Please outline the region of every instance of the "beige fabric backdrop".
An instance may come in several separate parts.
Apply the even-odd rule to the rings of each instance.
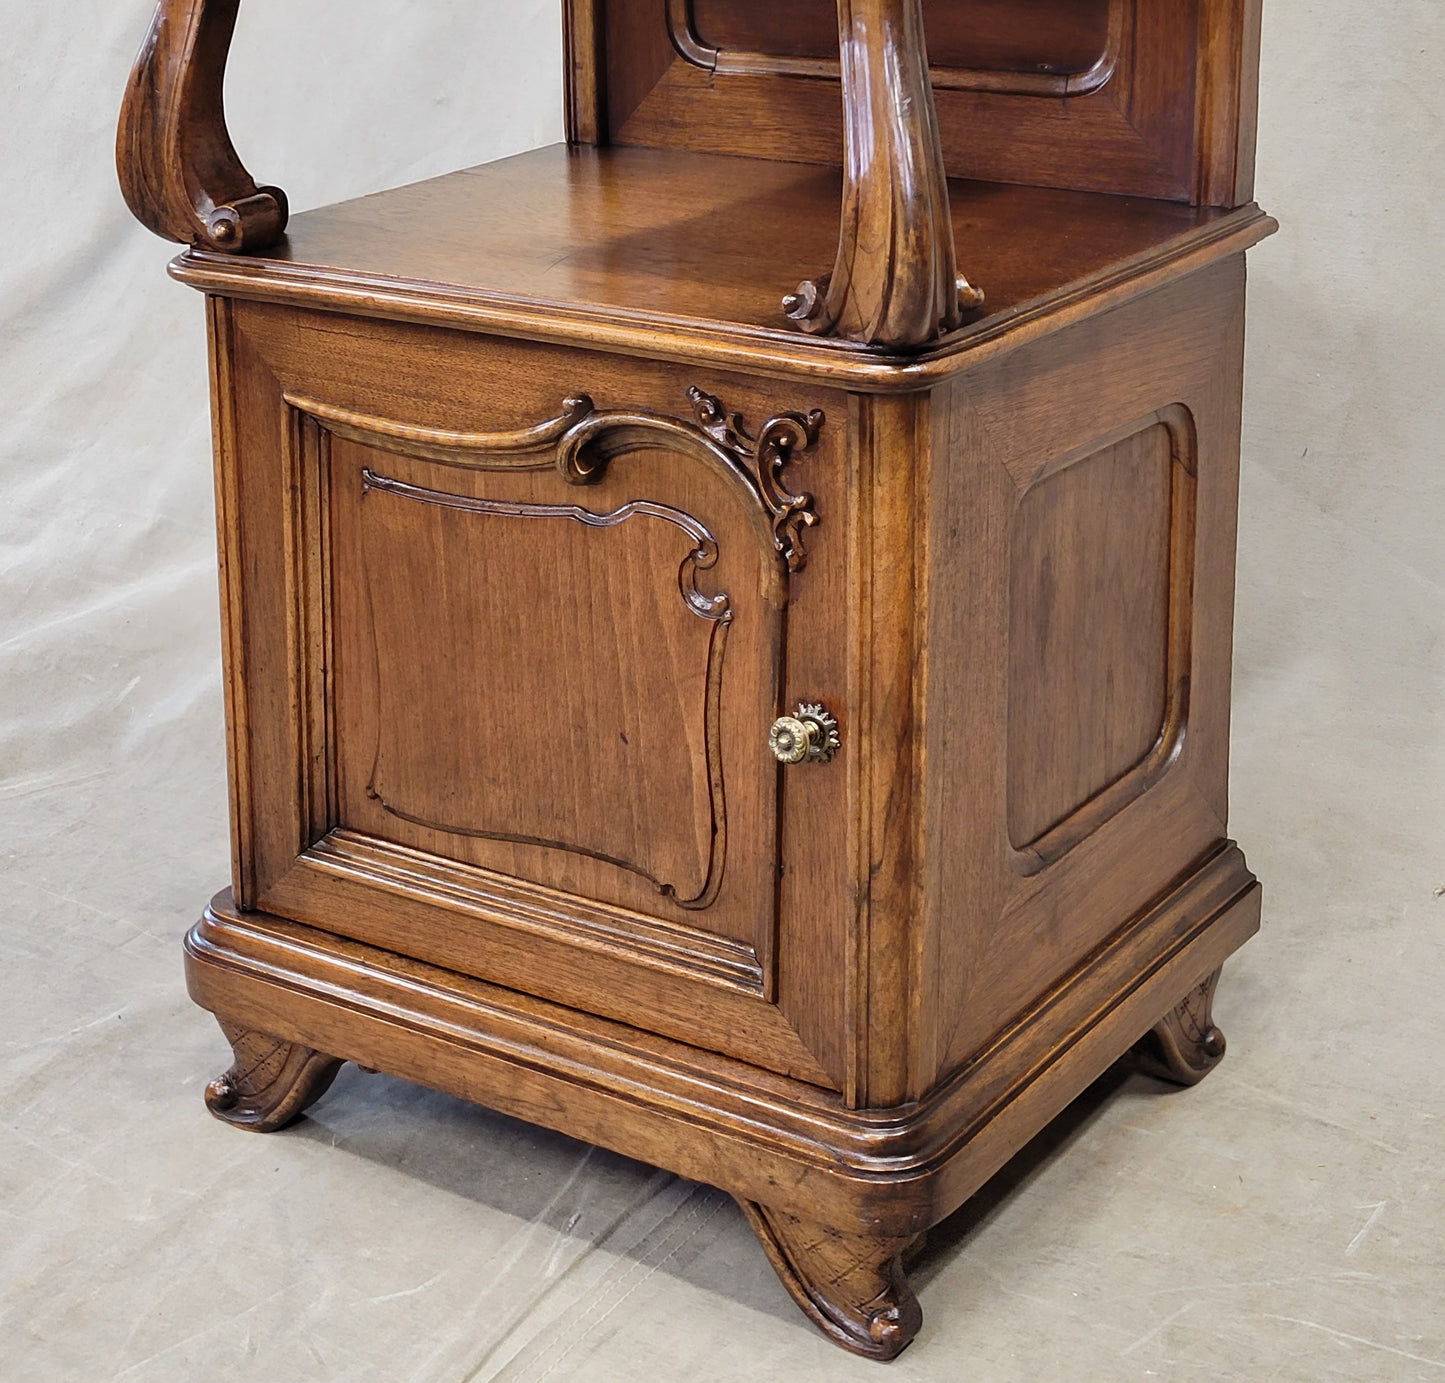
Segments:
[[[13,786],[95,769],[98,759],[161,742],[172,719],[215,712],[218,684],[204,331],[200,299],[164,276],[170,251],[132,221],[117,191],[112,150],[118,99],[153,8],[149,0],[92,0],[60,4],[0,0],[0,135],[6,196],[0,227],[0,537],[5,555],[5,598],[0,607],[0,780]],[[401,184],[561,138],[559,7],[554,0],[450,0],[404,3],[247,0],[238,30],[227,88],[233,137],[256,176],[286,187],[298,209]]]
[[[227,868],[206,378],[200,299],[163,275],[170,251],[129,220],[111,170],[112,121],[150,0],[0,0],[0,1101],[0,1378],[624,1378],[644,1341],[657,1378],[871,1377],[799,1325],[725,1200],[389,1083],[346,1084],[301,1135],[255,1144],[202,1119],[196,1096],[221,1053],[215,1033],[180,993],[177,938]],[[1020,1176],[1005,1207],[952,1234],[963,1248],[925,1275],[926,1336],[889,1377],[942,1378],[972,1360],[980,1378],[1429,1378],[1445,1370],[1439,1182],[1445,1115],[1439,1073],[1445,873],[1445,149],[1445,9],[1438,0],[1266,0],[1258,196],[1284,229],[1252,255],[1237,649],[1233,827],[1267,886],[1266,930],[1232,966],[1220,1000],[1231,1061],[1189,1100],[1148,1105],[1132,1085],[1088,1121],[1065,1156]],[[232,132],[249,168],[305,208],[561,138],[557,0],[246,0],[229,83]],[[713,1226],[679,1255],[680,1224]]]

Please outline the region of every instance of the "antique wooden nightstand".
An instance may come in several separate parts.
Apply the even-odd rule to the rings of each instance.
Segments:
[[[185,943],[190,993],[220,1019],[236,1060],[206,1092],[211,1111],[242,1128],[278,1129],[323,1092],[343,1059],[385,1070],[709,1182],[735,1194],[797,1304],[845,1348],[891,1358],[921,1325],[903,1268],[910,1249],[1102,1071],[1132,1048],[1173,1080],[1196,1081],[1224,1051],[1209,1008],[1220,965],[1258,926],[1259,888],[1227,833],[1227,758],[1246,250],[1274,227],[1250,200],[1258,0],[566,0],[569,143],[296,218],[240,165],[225,131],[220,91],[238,0],[163,0],[126,97],[118,149],[123,189],[145,225],[188,246],[171,272],[208,295],[234,840],[233,877]]]

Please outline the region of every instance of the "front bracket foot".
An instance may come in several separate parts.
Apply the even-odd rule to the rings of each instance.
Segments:
[[[256,1132],[274,1132],[295,1120],[328,1089],[343,1063],[336,1057],[219,1019],[220,1025],[233,1050],[233,1065],[206,1088],[204,1101],[212,1114],[225,1122]]]
[[[923,1322],[921,1308],[906,1280],[903,1258],[913,1253],[921,1237],[879,1238],[847,1234],[750,1201],[738,1201],[786,1289],[811,1321],[833,1341],[853,1353],[876,1360],[894,1359],[915,1336]]]
[[[1184,1086],[1192,1086],[1202,1080],[1222,1060],[1226,1047],[1224,1035],[1212,1022],[1212,1002],[1221,971],[1216,970],[1198,985],[1135,1046],[1133,1053],[1138,1068],[1157,1078]]]

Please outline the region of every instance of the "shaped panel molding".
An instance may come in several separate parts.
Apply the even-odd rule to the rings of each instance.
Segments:
[[[329,432],[380,450],[429,459],[448,465],[485,470],[545,469],[552,464],[570,484],[585,485],[601,481],[613,459],[641,451],[674,451],[695,459],[743,488],[754,502],[759,537],[791,573],[802,570],[807,560],[802,534],[818,522],[811,494],[791,492],[783,482],[784,471],[796,456],[815,445],[826,417],[820,410],[783,412],[768,419],[754,437],[740,414],[728,411],[718,398],[695,386],[687,391],[696,421],[689,422],[647,410],[599,410],[586,393],[567,398],[558,417],[529,428],[491,433],[468,433],[436,429],[379,418],[297,394],[285,395],[288,405],[318,420]],[[775,599],[783,600],[781,583],[775,583]]]
[[[1060,858],[1159,780],[1182,751],[1187,727],[1192,636],[1196,445],[1192,417],[1176,405],[1066,456],[1035,480],[1021,500],[1013,525],[1010,590],[1010,620],[1008,832],[1016,870],[1029,875]]]
[[[444,832],[570,851],[637,873],[684,909],[707,909],[718,895],[726,859],[727,830],[719,723],[723,661],[733,612],[727,593],[701,590],[698,578],[718,562],[717,540],[697,519],[666,505],[638,499],[606,513],[575,505],[512,503],[425,488],[364,471],[363,534],[379,697],[378,739],[367,794],[401,820]],[[432,620],[442,636],[411,657],[408,630],[420,619]],[[509,574],[530,570],[526,609],[505,598]],[[437,743],[447,745],[447,763],[436,761]]]
[[[1063,98],[1099,90],[1113,75],[1131,23],[1135,0],[1012,0],[1011,4],[925,0],[923,12],[928,34],[933,89]],[[834,0],[799,0],[783,8],[763,0],[668,0],[668,18],[673,46],[686,61],[709,72],[727,75],[777,75],[838,80],[841,72],[836,53],[837,8]]]

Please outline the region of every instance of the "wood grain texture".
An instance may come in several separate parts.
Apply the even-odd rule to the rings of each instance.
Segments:
[[[288,223],[288,199],[278,187],[259,187],[239,161],[226,128],[223,105],[225,66],[240,0],[160,0],[126,90],[117,137],[117,168],[127,204],[140,222],[160,236],[228,253],[265,249],[280,240]]]
[[[598,144],[606,142],[607,114],[605,107],[606,73],[606,54],[604,41],[603,0],[563,0],[564,96],[564,114],[566,137],[569,144]]]
[[[924,646],[928,572],[919,467],[926,464],[928,403],[919,396],[861,400],[857,425],[857,563],[858,717],[869,728],[860,752],[859,835],[860,924],[856,943],[856,1103],[882,1107],[902,1103],[920,1089],[918,1023],[931,979],[926,970],[928,916],[924,906],[923,871],[928,857],[922,801],[926,777],[924,720],[928,689]]]
[[[1200,204],[1239,205],[1253,198],[1255,164],[1261,24],[1263,0],[1203,0],[1200,11],[1200,75],[1196,87],[1196,143],[1199,150],[1194,200]]]

